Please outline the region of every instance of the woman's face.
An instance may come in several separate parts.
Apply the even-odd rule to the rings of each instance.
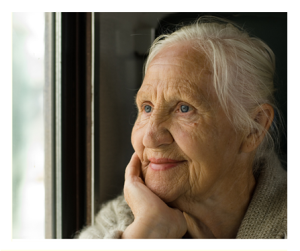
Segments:
[[[137,95],[136,100],[139,112],[132,133],[132,144],[142,163],[142,172],[145,183],[153,192],[166,202],[171,202],[184,197],[200,200],[212,197],[228,183],[228,188],[237,177],[235,174],[238,167],[241,137],[237,134],[221,108],[212,85],[212,75],[205,56],[188,44],[177,44],[163,50],[155,56],[148,68],[142,85]]]

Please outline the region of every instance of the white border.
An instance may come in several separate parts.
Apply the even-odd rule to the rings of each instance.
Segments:
[[[201,11],[241,11],[240,7],[245,6],[244,11],[267,11],[274,12],[279,11],[284,12],[288,11],[288,129],[288,202],[288,240],[176,240],[166,241],[152,240],[148,241],[144,240],[46,240],[39,241],[33,240],[11,240],[12,233],[11,222],[12,213],[11,202],[11,182],[12,172],[11,168],[12,146],[11,142],[12,128],[12,111],[11,68],[12,62],[11,47],[11,13],[1,13],[1,20],[0,24],[1,36],[0,58],[1,66],[1,89],[0,93],[1,121],[0,140],[1,170],[0,180],[1,184],[1,220],[0,249],[13,250],[127,250],[243,250],[294,250],[299,244],[299,229],[298,199],[300,168],[297,157],[299,153],[299,110],[300,106],[298,102],[300,93],[299,86],[299,49],[295,45],[299,43],[299,29],[298,6],[287,2],[255,1],[244,2],[236,1],[227,1],[224,9],[224,1],[211,1],[210,5],[201,1],[181,1],[177,4],[169,1],[151,1],[147,2],[127,1],[110,1],[109,5],[100,1],[83,1],[79,4],[55,0],[50,2],[28,0],[30,1],[10,1],[15,11],[40,11],[57,11],[57,5],[61,11],[109,11],[137,11],[135,6],[143,6],[138,11],[189,11],[197,9]]]

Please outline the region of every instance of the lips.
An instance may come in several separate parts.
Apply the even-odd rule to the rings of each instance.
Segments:
[[[160,171],[167,170],[171,168],[175,167],[184,162],[186,161],[163,158],[155,159],[157,158],[149,158],[150,163],[149,166],[152,170],[156,171]]]

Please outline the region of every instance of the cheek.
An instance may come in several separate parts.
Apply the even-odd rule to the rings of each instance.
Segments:
[[[134,125],[131,136],[131,139],[132,145],[135,151],[138,155],[140,159],[141,161],[143,157],[144,146],[143,145],[143,139],[145,131],[144,127],[142,127],[138,125]]]
[[[199,147],[200,148],[205,147],[214,143],[217,134],[215,131],[213,126],[205,125],[202,123],[196,122],[198,123],[178,123],[173,126],[173,130],[174,138],[177,143],[182,150],[187,149],[193,149],[193,151],[197,151]]]
[[[172,132],[174,139],[179,147],[184,153],[188,154],[193,147],[192,145],[193,139],[195,136],[193,132],[194,131],[193,129],[195,128],[187,127],[183,126],[179,124],[180,125],[174,126]]]
[[[178,146],[185,155],[187,159],[191,162],[193,167],[205,166],[210,165],[212,161],[216,160],[216,157],[219,151],[218,140],[218,133],[213,126],[207,124],[201,123],[195,123],[191,124],[179,124],[174,127],[174,138]],[[193,172],[197,170],[189,170]]]
[[[144,159],[144,152],[145,148],[143,144],[143,139],[145,132],[145,128],[146,127],[135,124],[135,125],[133,128],[131,138],[132,145],[134,149],[142,163],[141,168],[142,166],[142,179],[145,179],[146,173],[147,168],[144,168],[144,163],[143,165]]]
[[[199,151],[198,149],[199,147],[199,140],[196,140],[200,137],[199,136],[197,132],[197,126],[195,125],[190,125],[192,124],[187,125],[180,123],[173,123],[171,130],[170,130],[175,141],[177,146],[176,148],[180,148],[179,153],[183,153],[183,157],[189,161],[190,162],[194,162],[195,160],[195,153]]]

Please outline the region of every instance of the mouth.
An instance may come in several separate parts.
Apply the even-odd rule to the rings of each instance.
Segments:
[[[169,169],[177,166],[186,161],[184,160],[178,160],[163,158],[155,159],[157,158],[149,158],[150,164],[149,162],[149,166],[152,170],[156,171],[160,171],[167,170]]]

